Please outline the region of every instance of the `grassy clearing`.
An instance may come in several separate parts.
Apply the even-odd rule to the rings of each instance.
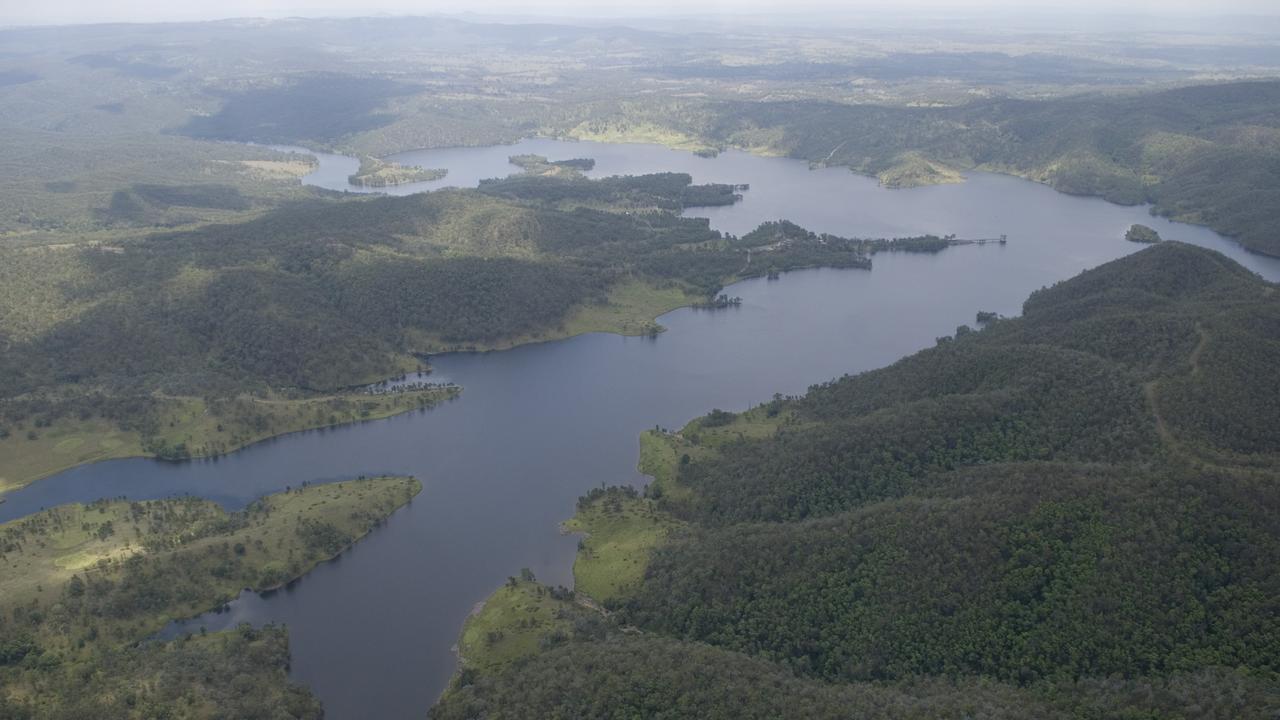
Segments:
[[[571,600],[553,597],[551,590],[533,581],[514,578],[495,592],[469,617],[464,625],[458,647],[463,667],[484,672],[496,671],[535,654],[545,645],[567,637],[573,628],[573,616],[586,612]]]
[[[137,432],[122,430],[112,422],[96,418],[87,420],[69,419],[56,422],[49,427],[30,431],[36,433],[35,439],[29,439],[28,431],[19,428],[11,429],[9,437],[0,440],[0,493],[12,491],[37,480],[77,465],[110,459],[144,455],[141,436]]]
[[[245,160],[239,162],[253,175],[267,179],[282,179],[299,178],[306,175],[316,169],[318,163],[313,160],[310,161],[300,158],[292,160]]]
[[[937,162],[930,160],[918,152],[906,152],[894,159],[893,165],[877,174],[880,184],[886,187],[903,189],[943,184],[954,184],[964,182],[964,177],[959,171]]]
[[[565,322],[565,333],[569,336],[593,332],[606,332],[629,336],[647,335],[664,329],[655,322],[657,317],[676,309],[687,306],[702,299],[687,293],[684,289],[677,286],[661,288],[639,280],[631,280],[620,284],[611,290],[607,303],[587,305],[581,308]]]
[[[623,597],[642,580],[653,550],[666,540],[669,534],[685,524],[658,510],[654,500],[630,496],[617,487],[611,489],[580,506],[574,517],[562,525],[569,532],[586,534],[574,563],[575,590],[603,604]]]
[[[791,413],[785,412],[770,416],[767,404],[736,414],[715,411],[711,414],[691,421],[679,431],[647,430],[640,435],[640,448],[639,471],[653,478],[653,486],[660,496],[677,503],[689,499],[692,491],[678,482],[679,467],[687,456],[690,461],[713,456],[722,445],[735,440],[767,437],[775,433],[784,424],[797,426]]]
[[[718,148],[696,137],[668,128],[645,122],[613,122],[587,121],[567,131],[566,136],[576,140],[606,143],[634,143],[655,144],[678,150],[683,150],[698,153],[716,153]]]
[[[662,496],[672,501],[678,502],[689,497],[692,492],[678,482],[678,469],[682,456],[700,450],[690,446],[677,435],[656,430],[647,430],[640,435],[640,456],[638,468],[641,472],[652,477],[652,488]]]
[[[679,436],[704,449],[716,449],[730,442],[743,439],[757,439],[771,436],[783,425],[796,427],[792,412],[781,412],[771,415],[767,405],[762,405],[740,413],[730,414],[732,418],[725,418],[720,411],[714,411],[709,415],[693,420],[680,431]]]
[[[435,389],[382,395],[351,393],[304,399],[259,398],[246,396],[210,402],[198,397],[162,397],[157,404],[158,431],[149,438],[101,418],[64,417],[43,428],[20,426],[8,428],[9,436],[0,440],[0,494],[77,465],[114,458],[169,456],[207,457],[230,452],[261,440],[293,432],[384,418],[435,405],[457,394],[457,389]]]

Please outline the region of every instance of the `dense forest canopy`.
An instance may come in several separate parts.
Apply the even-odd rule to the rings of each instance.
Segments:
[[[668,173],[587,180],[575,168],[569,176],[527,174],[482,183],[479,188],[395,197],[328,197],[292,202],[248,220],[118,239],[113,245],[0,249],[0,285],[9,335],[0,362],[0,457],[13,465],[0,475],[0,488],[30,481],[67,464],[140,453],[172,458],[217,454],[267,436],[426,407],[451,394],[432,391],[369,401],[364,385],[424,368],[426,354],[450,349],[489,348],[583,332],[574,319],[602,308],[645,315],[620,330],[652,334],[661,330],[652,317],[679,305],[710,303],[727,281],[812,266],[870,268],[872,254],[882,251],[939,252],[950,243],[934,236],[872,241],[816,235],[790,224],[769,223],[740,239],[713,231],[706,219],[682,217],[680,211],[693,204],[731,204],[741,199],[731,184],[694,185],[689,174]],[[60,459],[60,439],[98,435],[123,432],[124,446],[110,439]],[[619,290],[638,287],[670,304],[631,309],[615,297]],[[149,198],[173,196],[154,189],[134,187]],[[792,236],[778,237],[774,227],[786,227]]]
[[[1280,335],[1265,330],[1280,319],[1275,289],[1215,252],[1163,242],[1029,297],[1022,317],[960,332],[892,366],[813,387],[802,397],[777,399],[738,416],[718,410],[675,433],[651,433],[646,441],[666,449],[647,495],[684,527],[657,546],[640,583],[609,602],[611,625],[501,671],[464,676],[434,712],[434,717],[503,717],[527,703],[550,717],[590,713],[621,718],[650,705],[713,717],[789,715],[777,705],[806,707],[805,716],[939,717],[1006,716],[1264,717],[1275,711],[1280,584],[1271,561],[1280,551],[1280,435],[1275,432],[1280,405]]]
[[[267,385],[320,390],[337,388],[391,374],[394,353],[430,351],[433,343],[483,343],[555,329],[576,306],[604,301],[611,285],[630,274],[711,295],[745,264],[745,253],[702,220],[674,215],[690,201],[734,202],[730,186],[693,186],[688,175],[668,174],[598,180],[523,177],[487,182],[477,190],[343,201],[317,200],[290,205],[244,223],[210,225],[197,230],[156,234],[108,248],[14,252],[13,272],[61,272],[70,265],[82,266],[74,280],[45,312],[69,316],[18,341],[4,357],[0,386],[6,398],[58,385],[163,388],[168,392],[203,393]],[[866,262],[862,246],[827,248],[816,242],[774,253],[778,267]]]

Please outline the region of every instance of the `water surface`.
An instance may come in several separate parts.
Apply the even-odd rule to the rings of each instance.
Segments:
[[[464,386],[461,398],[432,410],[331,430],[297,434],[269,441],[217,460],[173,464],[141,459],[112,461],[76,468],[13,493],[0,508],[0,521],[57,504],[123,494],[136,499],[191,492],[235,507],[291,484],[382,473],[413,474],[424,482],[423,494],[336,561],[320,567],[291,588],[263,598],[247,593],[227,613],[206,615],[184,627],[220,629],[242,622],[287,622],[291,632],[294,678],[316,690],[331,718],[420,718],[455,670],[451,648],[470,608],[524,566],[544,581],[569,585],[576,540],[556,532],[580,495],[597,484],[637,482],[638,432],[659,425],[674,428],[714,407],[740,411],[776,393],[798,394],[814,382],[885,365],[971,323],[978,309],[1015,315],[1029,292],[1140,248],[1121,239],[1130,224],[1144,221],[1166,236],[1219,249],[1270,279],[1280,279],[1280,261],[1249,254],[1207,229],[1150,218],[1145,210],[1059,194],[1046,187],[999,175],[973,174],[965,184],[891,191],[841,169],[809,170],[806,163],[730,152],[710,160],[657,147],[529,140],[513,146],[406,153],[396,160],[451,171],[436,187],[508,174],[508,155],[532,151],[556,159],[591,157],[598,161],[592,176],[671,170],[690,172],[698,182],[750,183],[739,206],[692,210],[726,232],[743,233],[765,219],[788,218],[814,230],[863,237],[955,232],[962,236],[1009,235],[1009,245],[953,248],[936,255],[877,255],[872,270],[811,270],[785,274],[780,281],[751,280],[731,288],[745,303],[721,312],[678,310],[659,319],[670,330],[654,340],[595,334],[492,353],[444,355],[433,360],[438,376]],[[342,182],[350,171],[321,156],[321,167],[307,182]]]

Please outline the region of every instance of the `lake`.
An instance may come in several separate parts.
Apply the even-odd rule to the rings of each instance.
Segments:
[[[529,566],[543,582],[569,585],[576,538],[560,535],[556,525],[572,513],[577,496],[600,484],[637,483],[638,433],[653,426],[675,427],[716,407],[735,411],[849,372],[878,368],[952,333],[980,310],[1016,315],[1029,292],[1140,248],[1121,239],[1130,224],[1142,221],[1165,236],[1218,249],[1271,280],[1280,280],[1280,260],[1253,255],[1206,229],[1151,218],[1146,211],[1068,195],[1012,177],[977,173],[964,184],[892,191],[840,168],[810,170],[804,162],[729,152],[710,159],[654,146],[528,140],[512,146],[424,151],[396,155],[395,161],[450,170],[444,181],[390,189],[399,193],[474,182],[516,171],[505,159],[516,153],[595,158],[594,176],[673,170],[689,172],[697,182],[750,183],[742,202],[732,207],[689,210],[727,232],[743,234],[763,220],[787,218],[816,231],[863,237],[955,233],[965,238],[1008,234],[1008,245],[952,247],[936,255],[877,254],[872,271],[806,270],[737,284],[728,291],[743,298],[742,306],[719,311],[678,310],[659,319],[669,331],[653,339],[595,334],[490,353],[434,357],[435,381],[450,380],[465,387],[460,398],[437,408],[370,423],[280,437],[215,460],[174,464],[142,459],[112,461],[76,468],[7,495],[0,522],[52,505],[118,495],[139,499],[187,492],[237,506],[287,485],[384,473],[416,475],[425,485],[421,495],[336,561],[320,567],[288,589],[266,596],[244,595],[227,611],[185,623],[186,630],[229,628],[240,622],[289,624],[293,653],[292,676],[318,693],[330,718],[421,718],[454,672],[453,646],[467,613],[507,578]],[[321,167],[304,181],[343,190],[354,159],[320,154]]]

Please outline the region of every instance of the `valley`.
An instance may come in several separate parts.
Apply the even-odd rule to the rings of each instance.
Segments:
[[[1072,12],[800,10],[602,18],[547,16],[522,15],[303,17],[30,26],[0,23],[0,607],[0,718],[319,718],[732,717],[1261,718],[1276,715],[1279,406],[1280,28],[1274,16],[1137,12],[1100,22]]]

